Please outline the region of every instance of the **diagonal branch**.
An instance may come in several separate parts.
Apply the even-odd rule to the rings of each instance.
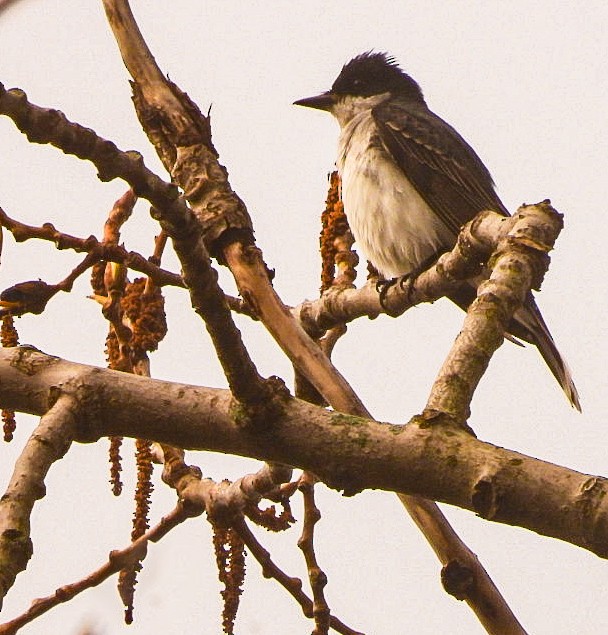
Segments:
[[[189,517],[179,502],[178,505],[157,524],[125,548],[111,551],[107,562],[81,580],[58,588],[52,595],[34,600],[27,611],[10,621],[0,625],[0,635],[14,635],[24,626],[60,604],[70,601],[77,595],[90,588],[97,586],[113,575],[117,574],[126,567],[130,566],[142,560],[146,555],[148,542],[157,542],[171,530],[180,524]]]
[[[210,251],[224,258],[235,277],[241,296],[253,305],[255,312],[288,356],[293,360],[323,393],[333,406],[345,411],[353,407],[361,409],[363,405],[348,384],[290,315],[270,284],[268,272],[258,249],[254,247],[250,218],[243,203],[230,187],[225,169],[217,159],[217,152],[211,143],[210,122],[179,89],[165,80],[142,37],[127,2],[123,0],[103,0],[125,64],[134,80],[135,102],[140,120],[165,166],[182,189],[203,229]],[[190,258],[186,250],[177,250],[184,268]]]
[[[100,137],[92,130],[71,122],[59,111],[37,107],[29,103],[24,92],[17,89],[7,91],[0,83],[0,114],[8,115],[31,142],[49,143],[65,152],[93,162],[97,168],[101,180],[121,178],[131,185],[135,193],[151,202],[162,226],[172,238],[174,247],[182,265],[184,282],[190,291],[192,304],[196,311],[204,320],[235,398],[240,402],[250,406],[251,412],[246,414],[256,416],[257,410],[266,411],[271,405],[266,387],[242,342],[240,334],[233,321],[227,301],[217,282],[217,272],[211,267],[208,254],[201,236],[201,229],[193,213],[178,195],[177,188],[164,182],[144,166],[142,158],[137,152],[121,152],[115,144]]]
[[[49,144],[61,150],[65,153],[93,163],[97,169],[99,179],[105,182],[120,177],[129,184],[137,195],[150,201],[155,207],[162,208],[165,215],[173,220],[183,231],[187,231],[188,207],[180,197],[177,187],[165,182],[145,166],[142,155],[135,151],[120,151],[114,143],[99,136],[91,129],[70,121],[58,110],[40,107],[30,103],[24,91],[17,88],[7,90],[0,82],[0,114],[8,116],[31,143]]]
[[[245,520],[241,519],[233,525],[251,554],[255,557],[261,566],[264,577],[273,578],[287,590],[300,605],[305,616],[310,618],[314,615],[313,602],[302,590],[302,582],[299,578],[291,577],[284,572],[275,564],[267,550],[263,548],[249,528]],[[364,635],[350,628],[334,616],[329,616],[329,624],[333,630],[344,635]]]
[[[63,457],[74,439],[81,404],[72,397],[65,394],[57,394],[58,389],[54,388],[47,391],[48,403],[54,404],[48,409],[46,408],[39,424],[30,437],[15,464],[13,474],[6,491],[0,500],[0,602],[14,582],[16,575],[25,568],[32,553],[32,544],[30,536],[30,515],[36,501],[45,495],[45,477],[52,464]]]
[[[549,200],[533,205],[523,205],[507,223],[501,223],[503,234],[488,240],[489,246],[496,245],[489,262],[491,269],[490,278],[479,285],[476,298],[469,308],[463,326],[433,384],[423,416],[430,420],[439,415],[446,415],[463,426],[470,415],[470,405],[474,391],[486,370],[492,356],[502,343],[510,321],[516,311],[523,303],[531,288],[539,288],[549,261],[547,254],[552,248],[563,226],[562,216],[551,206]],[[492,226],[499,222],[498,214],[487,212],[472,220],[461,236],[484,235],[485,226]],[[446,261],[458,257],[453,253],[458,251],[462,242],[462,237],[455,250],[447,255]]]

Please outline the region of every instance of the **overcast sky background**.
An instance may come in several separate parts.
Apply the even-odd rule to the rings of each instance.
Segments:
[[[549,197],[566,219],[538,302],[560,348],[572,367],[583,405],[582,416],[572,410],[535,349],[520,349],[507,343],[498,351],[473,400],[471,425],[483,440],[593,474],[608,474],[606,418],[606,274],[608,262],[603,231],[606,221],[608,7],[605,2],[279,2],[140,1],[131,5],[160,67],[205,110],[211,105],[214,140],[234,188],[247,204],[267,263],[277,271],[275,286],[285,302],[293,304],[317,294],[320,265],[318,255],[319,217],[335,155],[337,125],[328,115],[291,106],[293,100],[328,89],[345,61],[370,48],[389,51],[421,85],[431,108],[462,132],[490,169],[507,208]],[[441,591],[437,560],[391,493],[370,492],[348,499],[319,486],[322,520],[317,526],[317,557],[329,576],[327,595],[333,612],[351,626],[369,634],[483,633],[471,611]],[[124,148],[141,150],[149,167],[164,174],[133,113],[127,77],[99,1],[19,0],[0,10],[0,82],[24,89],[33,103],[56,108]],[[608,633],[608,564],[584,550],[522,530],[485,522],[470,513],[443,506],[448,517],[480,559],[530,634]],[[108,485],[106,442],[74,447],[47,477],[47,496],[36,505],[33,516],[34,557],[4,602],[3,620],[24,611],[31,599],[80,578],[103,563],[109,551],[127,544],[130,531],[132,468],[128,468],[126,493],[114,500]],[[113,579],[56,609],[22,631],[31,635],[75,634],[88,625],[98,634],[220,633],[220,592],[206,520],[189,521],[150,549],[136,592],[135,623],[127,630]],[[446,300],[411,310],[399,319],[359,320],[335,350],[335,363],[378,419],[401,423],[422,409],[433,379],[462,322],[463,314]],[[0,204],[9,215],[37,226],[50,220],[61,230],[78,236],[98,235],[113,201],[126,190],[123,182],[99,183],[92,166],[46,146],[31,146],[8,119],[0,117]],[[54,299],[43,316],[26,316],[18,321],[21,341],[67,359],[104,366],[105,324],[84,277],[69,294]],[[226,386],[201,322],[192,313],[184,291],[167,290],[169,334],[151,361],[154,377],[212,386]],[[312,627],[277,583],[263,579],[258,564],[249,557],[247,582],[235,631],[241,635],[311,632]],[[81,258],[77,254],[55,251],[51,244],[16,244],[8,236],[2,256],[0,289],[28,279],[61,280]],[[238,320],[260,372],[291,380],[290,366],[261,326]],[[235,478],[258,467],[256,462],[205,453],[190,453],[187,459],[213,478]],[[286,536],[259,535],[288,574],[306,576],[296,541],[301,523]],[[142,201],[122,234],[127,248],[150,255],[155,228]],[[2,448],[1,487],[36,420],[21,416],[15,442]],[[154,496],[153,523],[174,506],[174,493],[160,483]],[[168,255],[164,266],[177,270],[175,258]],[[227,291],[235,289],[225,273],[221,275]]]

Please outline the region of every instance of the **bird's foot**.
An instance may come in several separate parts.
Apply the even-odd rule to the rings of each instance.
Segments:
[[[414,282],[417,276],[418,272],[411,272],[401,276],[386,280],[378,280],[376,283],[376,289],[379,294],[379,303],[386,314],[392,317],[397,317],[403,313],[403,308],[396,310],[390,308],[387,303],[387,294],[392,287],[397,285],[400,290],[404,292],[408,302],[411,302],[411,295],[413,288]]]
[[[405,294],[409,303],[411,301],[411,297],[414,284],[419,272],[417,271],[415,272],[411,272],[400,277],[397,281],[401,289]]]
[[[377,291],[379,295],[379,302],[384,311],[389,312],[385,304],[386,295],[391,286],[393,286],[398,279],[394,278],[389,280],[378,279],[375,286]]]

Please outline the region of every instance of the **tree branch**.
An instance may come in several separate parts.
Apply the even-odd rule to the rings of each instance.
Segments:
[[[314,611],[314,603],[302,590],[302,583],[301,579],[289,576],[278,567],[271,558],[270,554],[257,540],[245,521],[242,519],[233,526],[251,553],[261,566],[264,577],[273,578],[286,589],[301,606],[303,614],[307,617],[313,617]],[[329,624],[335,631],[344,635],[364,635],[350,628],[334,616],[329,616]]]
[[[516,214],[502,223],[498,214],[491,212],[482,213],[468,224],[461,234],[456,248],[448,253],[439,267],[449,271],[448,264],[452,261],[463,270],[467,270],[467,262],[485,262],[492,253],[488,266],[492,268],[489,278],[479,284],[476,298],[469,308],[463,325],[433,384],[423,415],[429,420],[438,415],[447,415],[463,426],[470,415],[470,406],[474,391],[486,370],[492,356],[502,343],[512,316],[523,303],[531,288],[539,288],[549,261],[547,254],[552,248],[563,226],[563,217],[546,201],[534,205],[525,205],[519,208]],[[486,232],[487,227],[493,228],[498,223],[503,232]],[[461,258],[463,250],[469,258]]]
[[[118,435],[145,438],[188,449],[217,451],[301,467],[315,473],[323,482],[350,495],[367,488],[414,494],[467,509],[489,520],[519,526],[580,546],[608,559],[608,482],[603,477],[587,475],[483,442],[456,426],[431,424],[417,416],[406,425],[391,425],[331,411],[284,396],[282,412],[273,420],[271,432],[262,441],[234,420],[229,391],[159,381],[60,360],[28,347],[0,349],[0,406],[39,415],[46,413],[49,398],[58,384],[70,398],[87,403],[86,414],[78,418],[75,440],[89,443],[103,436]]]
[[[188,207],[180,197],[177,186],[165,182],[145,166],[141,154],[135,151],[122,151],[112,142],[97,135],[94,130],[68,120],[63,113],[55,109],[43,108],[30,103],[25,92],[17,88],[7,90],[0,82],[0,114],[8,116],[31,143],[50,144],[66,153],[92,162],[98,170],[98,178],[105,182],[120,177],[129,184],[137,195],[150,201],[155,208],[162,209],[165,217],[169,218],[184,232],[190,228],[182,220],[188,218]]]
[[[16,462],[11,480],[5,493],[0,500],[0,608],[5,595],[14,582],[16,575],[25,568],[32,553],[32,544],[30,536],[30,515],[36,501],[45,495],[45,477],[52,464],[64,456],[75,437],[78,416],[82,414],[79,410],[82,405],[78,400],[67,394],[58,394],[57,388],[48,386],[44,391],[46,399],[46,405],[40,422],[30,437]],[[25,359],[18,353],[16,358],[20,360],[21,373],[32,369],[27,360],[27,349],[21,349],[25,354]],[[51,358],[47,358],[44,363],[52,363]]]
[[[27,611],[10,621],[0,625],[0,635],[14,635],[24,626],[60,604],[70,601],[77,595],[90,588],[97,586],[126,567],[143,560],[147,552],[148,542],[157,542],[171,530],[180,524],[189,517],[179,502],[178,505],[157,524],[123,549],[111,551],[107,562],[84,578],[76,582],[64,585],[56,590],[52,595],[34,600]]]
[[[524,205],[514,216],[506,217],[491,211],[480,212],[473,220],[462,228],[457,243],[451,251],[445,253],[427,270],[421,273],[406,285],[395,284],[388,288],[382,305],[373,278],[360,288],[330,287],[317,299],[304,301],[291,311],[308,333],[319,333],[341,324],[346,324],[360,317],[374,318],[383,313],[396,317],[418,304],[436,301],[458,288],[462,281],[479,273],[479,263],[487,260],[499,241],[504,239],[518,222],[523,222],[519,212],[529,207]]]
[[[158,286],[170,285],[184,287],[181,276],[161,268],[136,252],[126,250],[122,245],[99,242],[93,235],[86,238],[75,237],[57,230],[51,223],[46,223],[40,227],[31,226],[20,222],[8,216],[4,210],[0,207],[0,224],[8,229],[12,234],[16,242],[21,242],[31,239],[38,239],[53,242],[58,250],[71,249],[78,253],[87,253],[93,256],[98,260],[102,260],[120,263],[135,271],[139,271],[152,278]]]

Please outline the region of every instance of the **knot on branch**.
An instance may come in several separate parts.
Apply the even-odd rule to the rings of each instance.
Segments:
[[[471,498],[474,511],[481,517],[487,519],[493,519],[498,511],[499,503],[499,493],[493,478],[487,477],[480,478],[475,484]]]
[[[275,420],[283,414],[286,401],[291,399],[291,395],[283,380],[276,376],[271,376],[261,382],[257,395],[250,395],[246,402],[233,399],[230,410],[234,423],[239,427],[256,432],[263,432],[271,429]]]
[[[434,427],[439,427],[456,428],[465,432],[476,438],[476,434],[466,421],[458,418],[452,414],[430,408],[425,408],[422,414],[412,418],[409,423],[416,424],[422,429]]]
[[[156,148],[160,142],[165,147],[187,146],[197,144],[204,144],[216,158],[219,156],[213,145],[212,140],[210,117],[203,115],[196,103],[174,83],[165,77],[163,81],[163,91],[168,89],[175,101],[183,111],[175,107],[171,108],[167,94],[160,91],[155,93],[147,83],[140,84],[137,80],[130,82],[133,94],[132,99],[139,119],[150,140]]]
[[[448,562],[441,570],[441,581],[445,591],[457,599],[462,601],[470,597],[475,588],[476,584],[473,571],[466,565],[458,560],[455,559]]]

